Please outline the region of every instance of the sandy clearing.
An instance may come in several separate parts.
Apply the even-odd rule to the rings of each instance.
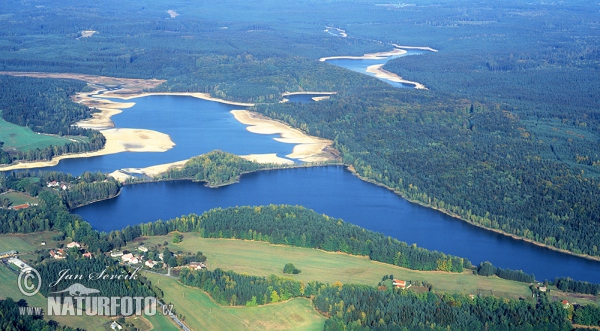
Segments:
[[[167,12],[170,16],[171,19],[175,18],[180,15],[175,11],[173,10],[167,10]]]
[[[304,162],[309,162],[334,160],[335,156],[325,150],[332,146],[332,141],[308,135],[301,131],[293,128],[286,124],[265,117],[259,114],[244,110],[233,110],[231,112],[238,121],[249,126],[247,128],[248,131],[259,134],[279,134],[280,138],[273,138],[277,141],[285,143],[296,144],[291,154],[286,155],[286,157],[298,159]]]
[[[85,31],[81,31],[81,35],[80,38],[86,38],[90,37],[96,33],[98,32],[94,30],[83,30]]]
[[[387,71],[383,69],[384,64],[380,64],[376,65],[368,66],[366,72],[373,73],[378,78],[385,79],[394,82],[411,84],[415,85],[415,89],[420,89],[429,90],[422,84],[417,82],[411,81],[406,80],[394,73]]]
[[[117,170],[110,173],[107,175],[110,176],[122,183],[126,182],[130,177],[133,177],[119,170]]]

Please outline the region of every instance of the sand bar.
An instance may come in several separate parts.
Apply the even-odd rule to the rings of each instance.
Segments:
[[[117,128],[109,129],[100,131],[106,138],[106,145],[102,150],[86,153],[61,155],[55,157],[49,161],[41,161],[21,163],[14,164],[6,167],[0,167],[0,171],[5,171],[17,169],[26,169],[51,166],[58,164],[60,160],[72,158],[88,157],[92,157],[118,153],[125,152],[163,152],[169,150],[175,145],[168,135],[156,131],[140,129]]]
[[[339,59],[373,59],[371,60],[378,59],[383,59],[387,57],[394,56],[402,55],[407,53],[407,51],[402,49],[397,48],[393,50],[388,52],[381,52],[375,53],[365,54],[362,56],[342,56],[324,57],[319,59],[319,61],[324,62],[328,60]]]
[[[265,164],[273,164],[290,165],[295,163],[291,160],[283,158],[276,155],[276,153],[268,153],[266,154],[255,154],[241,155],[240,157],[253,162]]]
[[[439,51],[430,47],[422,46],[404,46],[395,44],[391,44],[395,47],[403,49],[409,49],[420,50],[424,50],[433,52],[437,52]]]
[[[333,160],[336,159],[335,155],[327,151],[333,143],[329,140],[307,135],[307,134],[286,124],[263,116],[257,113],[244,110],[233,110],[231,112],[238,121],[248,125],[247,130],[254,133],[261,134],[279,134],[280,138],[273,138],[277,141],[284,143],[296,144],[291,154],[286,155],[286,157],[297,159],[304,162],[313,162]]]
[[[429,90],[422,84],[417,82],[411,81],[406,80],[394,73],[387,71],[383,69],[384,64],[380,64],[376,65],[368,66],[366,72],[373,73],[376,77],[394,82],[410,84],[415,85],[415,89],[420,89]]]

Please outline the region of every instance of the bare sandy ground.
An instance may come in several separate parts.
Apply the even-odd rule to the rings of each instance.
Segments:
[[[317,102],[320,101],[325,100],[330,98],[330,96],[321,96],[317,97],[313,97],[312,100]]]
[[[98,31],[92,30],[83,30],[85,31],[81,31],[81,37],[79,38],[86,38],[90,37],[96,33]],[[77,39],[79,39],[78,37]]]
[[[247,130],[254,133],[261,134],[279,134],[280,138],[273,138],[277,141],[287,143],[295,144],[292,154],[285,155],[290,158],[298,159],[304,162],[319,162],[323,161],[334,160],[335,156],[326,150],[333,144],[330,140],[310,136],[299,130],[292,128],[288,125],[265,117],[259,114],[243,110],[233,110],[231,112],[238,121],[248,125]]]
[[[391,44],[395,47],[403,49],[407,49],[424,50],[433,52],[437,52],[439,51],[430,47],[422,46],[404,46],[395,44]]]
[[[413,84],[416,89],[421,89],[428,90],[423,84],[417,82],[411,81],[406,80],[399,76],[391,72],[382,69],[383,64],[376,65],[368,66],[366,71],[370,73],[374,73],[376,77],[388,80],[393,82]]]
[[[328,60],[337,59],[381,59],[392,56],[401,55],[407,53],[407,51],[402,49],[397,48],[393,50],[388,52],[381,52],[375,53],[365,54],[362,56],[342,56],[324,57],[319,59],[319,61],[323,62]]]

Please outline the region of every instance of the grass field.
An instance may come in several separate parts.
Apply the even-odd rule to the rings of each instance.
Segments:
[[[53,145],[63,145],[70,140],[67,138],[49,135],[39,134],[26,127],[22,127],[8,122],[0,118],[0,141],[4,141],[4,150],[15,149],[20,151],[24,151],[37,148],[42,148]],[[84,139],[80,137],[68,137],[72,139]]]
[[[285,302],[256,307],[226,307],[217,305],[209,296],[199,289],[188,287],[179,283],[176,279],[149,273],[144,274],[157,286],[163,289],[165,302],[174,304],[177,313],[186,316],[184,321],[192,330],[212,330],[225,331],[230,330],[234,331],[241,330],[322,330],[325,318],[316,312],[312,307],[310,300],[301,298],[293,299]]]
[[[150,246],[168,241],[170,250],[175,252],[179,250],[194,252],[201,251],[208,257],[207,264],[210,269],[220,268],[253,275],[267,276],[273,274],[283,276],[282,270],[286,263],[293,263],[295,267],[302,271],[297,275],[285,275],[300,280],[309,281],[316,280],[329,283],[339,281],[345,284],[355,283],[376,286],[383,276],[393,274],[395,278],[406,280],[418,280],[427,281],[433,285],[436,292],[452,292],[467,294],[476,294],[478,289],[493,290],[495,294],[513,298],[526,298],[530,296],[529,284],[509,281],[495,277],[487,277],[477,276],[468,271],[461,274],[442,272],[427,272],[411,270],[373,261],[365,257],[354,256],[343,253],[324,252],[320,250],[267,244],[269,243],[226,239],[213,239],[201,238],[192,233],[186,233],[182,242],[178,244],[171,243],[171,236],[148,237],[143,239],[146,246]],[[139,242],[131,245],[131,249],[137,246]]]
[[[38,203],[39,200],[26,194],[19,192],[9,192],[4,194],[0,195],[0,199],[6,198],[10,200],[12,204],[12,206],[15,206],[27,203]]]
[[[37,232],[39,233],[21,234],[4,234],[0,235],[0,252],[15,250],[20,253],[31,252],[42,249],[49,249],[57,246],[58,242],[52,241],[51,237],[59,232]],[[46,242],[46,245],[41,245],[42,242]]]

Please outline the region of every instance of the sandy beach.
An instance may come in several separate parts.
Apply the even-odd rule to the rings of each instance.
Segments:
[[[280,138],[273,138],[277,141],[284,143],[296,144],[291,154],[286,155],[286,157],[297,159],[304,162],[318,162],[332,160],[336,159],[334,155],[326,150],[331,146],[332,141],[308,135],[301,131],[281,122],[267,118],[259,114],[243,110],[233,110],[231,112],[238,121],[248,125],[247,130],[254,133],[261,134],[279,134]],[[262,159],[254,155],[258,160]]]
[[[409,49],[420,50],[424,50],[433,52],[437,52],[439,51],[430,47],[422,46],[404,46],[395,44],[391,44],[395,47],[403,49]]]
[[[0,168],[3,171],[18,169],[28,169],[40,167],[53,166],[59,163],[60,160],[72,158],[91,157],[126,152],[163,152],[169,150],[175,145],[171,140],[169,136],[163,133],[150,130],[121,128],[109,129],[100,131],[106,138],[106,146],[101,150],[87,153],[62,155],[54,157],[51,161],[43,161],[20,163]]]
[[[394,82],[411,84],[414,85],[416,89],[420,89],[429,90],[422,84],[417,82],[411,81],[406,80],[399,76],[391,72],[387,71],[383,69],[384,64],[377,64],[379,65],[374,65],[367,67],[367,72],[375,74],[376,77]]]
[[[365,54],[362,56],[342,56],[324,57],[319,59],[319,61],[323,62],[328,60],[339,59],[383,59],[387,57],[406,54],[407,52],[408,51],[401,49],[397,48],[393,50],[388,52],[381,52],[375,53]]]

